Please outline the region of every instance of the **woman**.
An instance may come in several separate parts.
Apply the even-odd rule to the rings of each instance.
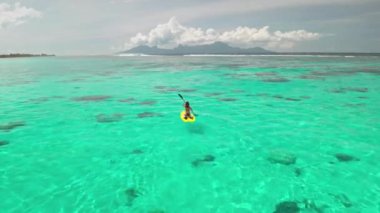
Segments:
[[[187,120],[187,118],[193,119],[193,116],[191,114],[192,108],[191,108],[189,103],[187,100],[184,105],[185,109],[185,112],[184,119]]]

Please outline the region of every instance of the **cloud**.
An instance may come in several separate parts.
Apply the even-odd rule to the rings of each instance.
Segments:
[[[15,3],[13,8],[10,4],[5,3],[0,3],[0,29],[2,29],[9,26],[14,25],[14,26],[22,24],[28,19],[33,18],[38,18],[42,16],[41,12],[38,11],[32,8],[28,8],[20,5],[20,3]]]
[[[172,48],[181,45],[186,45],[191,46],[195,45],[210,44],[219,41],[227,43],[233,46],[246,47],[260,46],[275,49],[289,49],[294,47],[295,43],[299,42],[319,39],[322,36],[318,33],[309,32],[305,30],[299,30],[283,32],[279,31],[271,32],[268,25],[261,28],[238,27],[230,31],[219,32],[211,28],[204,30],[200,28],[187,27],[180,24],[174,16],[167,23],[158,25],[147,34],[139,33],[127,41],[124,47],[129,48],[140,45],[157,46],[163,48]]]

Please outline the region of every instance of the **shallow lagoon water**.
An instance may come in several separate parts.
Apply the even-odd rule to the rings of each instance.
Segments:
[[[0,59],[0,209],[8,212],[241,212],[380,212],[380,170],[378,164],[380,157],[380,57],[310,57],[290,56],[282,57],[246,56],[242,57],[65,57]],[[183,106],[178,92],[188,99],[198,116],[196,123],[184,123],[178,118]]]

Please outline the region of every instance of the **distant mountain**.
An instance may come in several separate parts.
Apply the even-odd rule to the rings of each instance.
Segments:
[[[274,52],[269,51],[259,47],[244,49],[236,47],[232,47],[227,44],[220,42],[214,42],[216,43],[206,45],[190,46],[186,46],[180,45],[173,49],[163,49],[156,47],[151,47],[143,45],[131,49],[118,54],[135,54],[158,55],[188,55],[193,54],[200,55],[204,54],[204,55],[208,54],[223,55],[238,55],[269,54],[273,54]]]

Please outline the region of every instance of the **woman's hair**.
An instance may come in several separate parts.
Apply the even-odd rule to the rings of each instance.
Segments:
[[[185,106],[189,106],[189,102],[187,100],[185,103]]]

